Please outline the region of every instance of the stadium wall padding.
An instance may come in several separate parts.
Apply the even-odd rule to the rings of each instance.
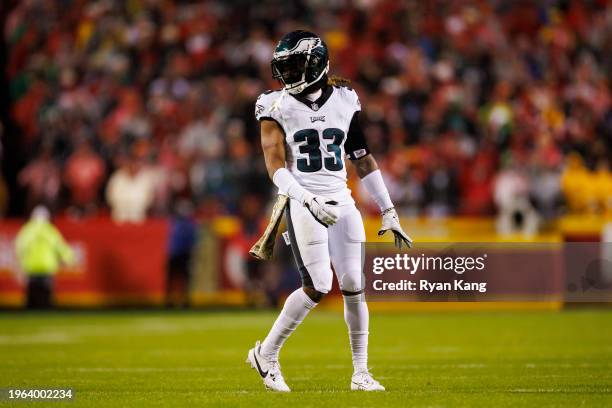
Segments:
[[[56,305],[68,307],[81,307],[159,305],[163,303],[169,222],[164,219],[152,219],[140,224],[117,224],[105,217],[82,220],[60,218],[54,222],[78,255],[76,266],[62,268],[56,277],[54,290]],[[248,258],[247,252],[251,242],[242,236],[238,220],[231,217],[223,217],[200,227],[200,240],[195,253],[192,271],[191,296],[194,305],[244,305],[246,299],[239,276],[242,262]],[[416,218],[402,220],[407,230],[419,242],[495,242],[520,240],[520,237],[500,237],[495,234],[493,219],[479,218],[460,218],[438,219]],[[0,220],[0,307],[19,307],[23,304],[25,276],[18,266],[14,251],[14,238],[23,222],[19,220]],[[558,221],[548,233],[531,238],[530,242],[562,242],[577,237],[590,240],[600,240],[603,220],[594,220],[589,223],[576,223],[571,218]],[[364,218],[368,241],[391,240],[391,236],[380,238],[377,234],[379,218]]]
[[[168,228],[168,222],[164,220],[151,220],[141,224],[129,224],[119,225],[106,218],[96,218],[85,221],[76,221],[65,219],[58,220],[55,224],[76,252],[77,260],[75,265],[61,269],[57,275],[54,284],[55,303],[61,306],[85,306],[155,304],[161,302],[164,285]],[[21,224],[17,221],[3,221],[0,226],[0,306],[18,306],[23,302],[24,274],[19,268],[14,253],[14,238]]]

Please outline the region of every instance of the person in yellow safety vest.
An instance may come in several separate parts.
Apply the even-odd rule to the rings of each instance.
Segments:
[[[58,270],[61,264],[73,264],[75,255],[55,226],[51,223],[49,210],[43,206],[37,206],[32,212],[30,219],[20,230],[17,235],[15,244],[17,257],[22,269],[28,276],[27,295],[27,308],[48,308],[52,306],[52,298],[53,276]]]

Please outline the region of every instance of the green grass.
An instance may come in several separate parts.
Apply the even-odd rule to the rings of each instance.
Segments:
[[[72,387],[75,391],[75,400],[68,406],[263,406],[267,407],[308,406],[439,407],[612,406],[612,311],[436,313],[373,314],[371,318],[370,365],[374,374],[389,390],[383,393],[361,393],[348,391],[351,369],[346,329],[341,314],[315,310],[287,343],[281,355],[284,374],[294,392],[283,396],[264,391],[260,379],[244,362],[247,351],[257,339],[263,338],[276,313],[235,312],[217,313],[112,312],[101,313],[0,314],[0,388],[15,387],[26,388]],[[16,402],[14,406],[34,406],[39,404]]]

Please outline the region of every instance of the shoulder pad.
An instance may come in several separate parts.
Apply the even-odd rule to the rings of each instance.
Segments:
[[[270,90],[261,94],[258,98],[255,104],[255,116],[257,120],[261,120],[265,118],[272,118],[276,119],[275,108],[277,102],[281,96],[281,91]]]
[[[355,111],[360,111],[361,107],[358,95],[354,89],[348,86],[335,86],[342,98],[347,101],[347,104],[355,109]]]

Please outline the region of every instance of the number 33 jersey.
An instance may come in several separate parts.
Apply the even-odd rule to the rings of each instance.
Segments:
[[[359,100],[355,91],[348,87],[326,86],[319,97],[313,101],[298,95],[294,95],[281,91],[269,91],[259,96],[255,108],[255,115],[258,121],[267,120],[275,120],[284,132],[286,151],[286,165],[299,184],[312,193],[333,199],[342,204],[354,203],[347,185],[347,173],[344,161],[345,157],[355,160],[370,154],[358,121],[358,114],[361,109]]]

